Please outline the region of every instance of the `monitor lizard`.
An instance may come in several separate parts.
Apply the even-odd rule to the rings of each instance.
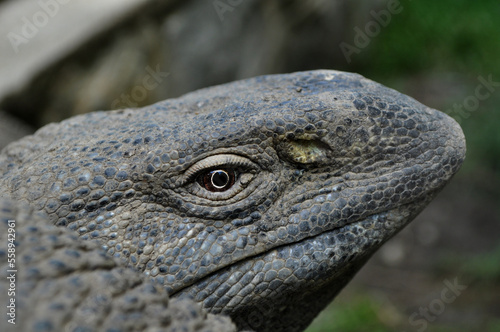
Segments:
[[[121,295],[134,281],[151,292],[152,307],[159,308],[158,294],[167,294],[176,301],[195,301],[211,314],[229,316],[239,330],[270,331],[301,331],[328,304],[378,248],[413,219],[460,168],[465,156],[465,140],[460,126],[447,115],[423,105],[411,98],[356,74],[325,70],[263,76],[199,90],[143,108],[90,113],[49,125],[5,148],[0,156],[0,195],[17,202],[3,214],[24,213],[28,204],[41,222],[27,228],[21,246],[41,245],[49,246],[54,233],[73,240],[60,244],[89,248],[87,242],[97,241],[102,248],[92,247],[79,254],[88,257],[86,263],[74,262],[60,253],[31,269],[32,260],[18,261],[20,282],[37,288],[35,269],[55,287],[64,280],[57,275],[93,274],[95,264],[110,264],[109,270],[132,268],[113,275],[118,283],[122,277]],[[94,306],[77,305],[60,294],[52,299],[42,291],[23,294],[28,298],[23,303],[32,311],[22,321],[29,330],[43,322],[58,329],[71,325],[98,329],[109,325],[126,330],[131,318],[122,312],[123,324],[114,316],[105,321],[106,314],[121,311],[117,308],[103,313]],[[92,289],[108,289],[99,276],[94,283],[85,284],[83,292],[76,281],[74,300],[81,296],[93,299]],[[135,314],[135,323],[142,324],[160,310]],[[147,309],[149,299],[141,290],[136,297]],[[200,320],[222,318],[199,313]],[[217,324],[232,329],[231,322],[218,320]],[[123,298],[118,298],[119,308],[128,306]],[[112,306],[112,295],[102,302]],[[44,218],[64,230],[48,225]],[[6,228],[8,217],[1,219]]]

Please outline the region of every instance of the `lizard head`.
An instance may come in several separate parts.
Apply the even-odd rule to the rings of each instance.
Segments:
[[[54,223],[74,229],[83,239],[98,239],[111,255],[122,259],[166,287],[173,297],[194,299],[211,312],[230,315],[240,329],[263,331],[302,330],[336,295],[377,248],[413,219],[458,170],[465,156],[465,141],[460,127],[451,118],[408,97],[357,75],[332,71],[312,71],[292,74],[265,76],[200,90],[176,99],[168,100],[142,109],[92,113],[47,126],[34,135],[9,146],[0,159],[2,183],[14,197],[26,201],[47,213]]]

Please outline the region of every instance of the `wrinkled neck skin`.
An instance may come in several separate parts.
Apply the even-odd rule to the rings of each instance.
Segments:
[[[44,127],[35,134],[9,146],[0,157],[1,184],[9,196],[25,201],[46,213],[54,223],[75,230],[82,239],[97,239],[109,254],[119,258],[162,284],[172,297],[191,298],[211,312],[229,315],[242,330],[269,331],[301,331],[327,305],[377,249],[415,217],[458,170],[465,156],[465,142],[461,129],[451,118],[408,97],[357,75],[332,71],[312,71],[292,74],[265,76],[200,90],[177,99],[168,100],[142,109],[91,113]],[[205,186],[205,181],[211,181],[212,171],[227,173],[213,186]]]

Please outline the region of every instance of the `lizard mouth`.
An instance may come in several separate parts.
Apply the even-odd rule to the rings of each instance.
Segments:
[[[400,230],[418,214],[431,200],[430,195],[421,199],[395,208],[388,211],[376,213],[364,218],[298,241],[284,244],[253,256],[248,257],[212,272],[170,295],[177,298],[190,298],[202,304],[209,312],[226,314],[237,320],[260,305],[269,305],[272,309],[282,298],[282,307],[292,308],[292,303],[300,303],[299,299],[323,289],[326,284],[337,283],[328,292],[324,303],[318,311],[320,311],[350,279],[378,247]],[[343,282],[337,282],[340,275]]]

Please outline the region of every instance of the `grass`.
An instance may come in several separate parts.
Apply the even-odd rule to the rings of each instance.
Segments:
[[[386,324],[382,323],[380,316],[384,314],[382,309],[384,306],[373,298],[362,294],[358,294],[350,298],[340,295],[327,309],[320,314],[306,332],[354,331],[359,332],[390,332]]]

